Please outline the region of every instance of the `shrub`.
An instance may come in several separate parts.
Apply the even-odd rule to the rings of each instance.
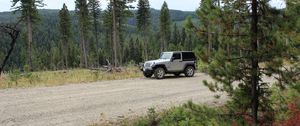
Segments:
[[[174,107],[159,114],[155,113],[154,109],[149,109],[147,117],[139,118],[134,124],[134,126],[187,126],[217,126],[221,125],[223,126],[240,125],[245,124],[242,119],[238,118],[234,116],[229,116],[229,114],[222,114],[223,110],[220,108],[212,108],[205,106],[197,105],[191,102],[189,102],[179,107]]]
[[[18,81],[21,77],[21,72],[18,70],[12,70],[14,71],[10,71],[8,75],[9,80],[9,84],[8,87],[12,87],[12,84],[15,83],[16,87],[18,85]]]

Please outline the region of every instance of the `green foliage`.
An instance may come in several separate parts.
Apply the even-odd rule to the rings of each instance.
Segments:
[[[161,47],[161,51],[165,51],[168,50],[168,43],[170,39],[171,29],[171,22],[169,10],[167,3],[166,4],[165,0],[161,8],[160,17],[160,31],[162,42]]]
[[[9,80],[9,85],[7,86],[11,87],[13,83],[17,86],[18,85],[18,81],[21,77],[21,72],[18,70],[14,70],[8,73],[10,74],[8,76]]]
[[[149,44],[149,40],[151,32],[150,33],[151,23],[151,18],[150,5],[148,0],[139,0],[138,3],[137,7],[138,9],[136,14],[137,28],[137,29],[140,33],[140,35],[144,38],[142,39],[143,45],[143,59],[146,60],[147,60],[149,56],[148,57],[149,50],[149,46],[152,46],[150,45]]]
[[[156,113],[155,108],[149,108],[148,111],[147,116],[144,118],[142,118],[133,123],[133,126],[154,126],[158,125],[158,113]]]
[[[273,103],[272,105],[274,109],[274,115],[277,122],[284,121],[282,120],[287,120],[290,116],[291,112],[288,109],[288,105],[291,103],[296,102],[300,102],[298,101],[300,97],[300,93],[297,89],[289,88],[286,90],[281,90],[280,88],[273,86],[272,88],[272,92],[271,99]]]
[[[126,118],[126,125],[141,126],[233,126],[231,125],[238,126],[242,125],[244,126],[251,125],[253,121],[249,116],[238,109],[236,109],[240,107],[235,103],[231,102],[226,103],[224,106],[216,107],[209,107],[206,105],[199,105],[192,103],[190,100],[189,102],[177,107],[173,107],[169,109],[158,112],[153,108],[148,109],[148,113],[146,116],[133,119],[129,120],[129,122]],[[293,111],[291,108],[291,103],[295,103],[296,107],[300,108],[300,92],[292,88],[288,88],[287,90],[282,90],[274,85],[269,89],[273,92],[270,98],[274,111],[270,113],[264,113],[266,117],[276,119],[271,122],[268,122],[268,124],[273,125],[282,125],[282,122],[289,119],[289,118],[293,117],[293,113],[296,113],[300,111]],[[248,94],[241,90],[235,92],[241,95]],[[243,99],[238,100],[242,100],[241,103],[249,101]],[[242,105],[246,105],[246,103]]]
[[[189,102],[181,106],[172,108],[159,114],[152,110],[154,109],[149,109],[147,117],[141,118],[134,123],[134,126],[147,126],[151,125],[172,126],[220,126],[218,125],[226,126],[230,126],[234,124],[240,125],[244,125],[243,119],[241,117],[227,116],[226,114],[222,115],[223,110],[219,108],[211,108],[204,106],[197,105],[191,102]]]
[[[90,27],[91,25],[88,7],[87,0],[76,0],[75,3],[75,11],[78,17],[79,22],[80,38],[81,56],[81,61],[80,59],[81,68],[83,65],[86,69],[87,68],[89,63],[88,62],[88,45],[87,41],[88,39],[88,35],[90,31]]]
[[[59,11],[60,25],[60,30],[62,35],[61,35],[63,39],[63,40],[67,40],[70,39],[68,38],[72,36],[71,25],[72,27],[71,23],[71,19],[69,11],[66,5],[64,4],[63,3],[63,8]]]
[[[30,20],[33,22],[37,22],[35,21],[39,20],[38,12],[37,7],[42,7],[46,5],[43,2],[43,0],[12,0],[13,5],[12,6],[15,11],[13,12],[15,13],[19,11],[21,11],[21,15],[20,19],[25,20],[26,20],[27,17],[30,17]],[[20,6],[16,6],[19,2],[20,4]]]
[[[72,38],[72,34],[71,25],[72,27],[70,15],[67,7],[64,3],[63,5],[63,8],[59,11],[60,23],[61,42],[61,49],[63,50],[62,52],[64,59],[63,58],[64,65],[66,68],[70,65],[69,60],[71,56],[70,53],[70,43]]]
[[[137,7],[138,9],[136,14],[137,26],[138,30],[143,32],[149,30],[151,24],[150,20],[151,16],[150,9],[150,5],[148,0],[139,0],[138,3]]]
[[[173,43],[175,45],[180,45],[181,44],[180,41],[181,36],[180,35],[177,24],[175,23],[174,22],[172,36],[171,43]]]
[[[197,12],[199,19],[199,26],[192,22],[191,18],[186,19],[185,27],[191,31],[196,32],[198,36],[208,42],[208,44],[195,50],[196,55],[200,57],[202,61],[207,62],[208,66],[208,72],[216,82],[203,82],[213,91],[217,91],[226,92],[231,98],[227,106],[231,113],[239,113],[248,114],[255,118],[255,102],[258,101],[258,115],[263,123],[270,124],[269,121],[273,121],[272,116],[269,116],[273,110],[270,98],[271,93],[270,84],[263,79],[264,76],[280,76],[278,79],[279,83],[278,85],[283,88],[289,85],[294,85],[299,79],[299,57],[299,48],[297,51],[297,42],[293,42],[288,43],[288,38],[296,38],[286,34],[284,30],[280,30],[284,24],[282,19],[283,15],[282,11],[270,7],[267,1],[259,2],[258,9],[259,17],[253,17],[253,13],[250,12],[246,1],[224,1],[224,6],[219,6],[218,1],[208,0],[203,0]],[[258,18],[257,27],[255,24],[255,18]],[[295,29],[288,31],[294,33]],[[252,31],[254,28],[257,32]],[[286,67],[287,65],[292,67]]]
[[[80,29],[83,35],[83,36],[87,36],[88,32],[89,32],[90,20],[88,7],[87,0],[76,0],[75,3],[76,6],[75,11],[76,12],[78,16]]]
[[[101,14],[100,3],[98,0],[89,0],[88,4],[89,14],[92,18],[93,26],[93,31],[95,38],[94,37],[95,41],[96,45],[95,43],[97,49],[92,50],[91,51],[95,53],[97,53],[97,52],[98,47],[99,49],[101,45],[99,41],[99,28],[100,30],[99,26],[101,25],[100,20],[101,15],[99,14]],[[100,55],[94,55],[97,57]],[[98,58],[98,62],[100,62],[99,60]]]
[[[70,84],[76,84],[92,82],[106,80],[117,80],[133,78],[141,77],[143,75],[139,72],[139,68],[134,66],[129,66],[121,72],[112,73],[108,73],[100,70],[100,71],[91,70],[85,69],[73,69],[65,70],[53,71],[31,72],[21,72],[18,70],[14,70],[7,73],[7,75],[3,76],[0,80],[0,89],[15,88],[22,88],[55,86]]]
[[[32,50],[33,40],[33,24],[37,22],[39,20],[39,16],[38,12],[37,7],[43,7],[44,5],[43,0],[13,0],[12,3],[13,5],[11,6],[15,8],[12,8],[15,10],[14,13],[21,11],[20,19],[16,22],[18,22],[22,21],[26,23],[27,31],[27,52],[28,53],[26,59],[27,57],[27,62],[30,68],[30,70],[32,70],[34,69],[32,65],[33,60],[32,57],[33,57],[32,53],[33,49]],[[16,7],[17,3],[21,5]]]
[[[291,87],[300,93],[300,82],[297,82]]]
[[[51,10],[43,9],[37,11],[40,15],[40,22],[34,25],[33,42],[33,59],[34,69],[38,71],[43,70],[47,70],[66,69],[64,64],[66,60],[65,56],[67,49],[66,51],[64,46],[69,46],[68,68],[76,68],[80,66],[81,45],[80,28],[77,14],[73,11],[69,11],[70,23],[70,34],[68,43],[63,38],[59,15],[60,10]],[[150,21],[151,27],[146,35],[141,35],[141,32],[138,32],[136,25],[135,16],[122,19],[121,47],[123,63],[126,64],[128,56],[125,52],[132,48],[130,43],[131,36],[135,40],[139,37],[139,43],[134,48],[138,50],[136,52],[139,56],[142,52],[142,58],[145,58],[143,48],[147,46],[148,59],[155,59],[159,57],[160,51],[160,36],[159,32],[153,32],[158,31],[160,11],[158,10],[150,9]],[[111,62],[111,37],[110,24],[111,16],[108,12],[109,9],[103,12],[98,20],[99,23],[98,28],[98,35],[99,43],[96,42],[96,38],[94,30],[94,27],[90,27],[88,34],[87,43],[87,48],[89,49],[88,60],[90,63],[91,67],[105,65],[107,59]],[[185,29],[181,29],[183,20],[190,14],[194,18],[194,12],[189,12],[173,10],[170,10],[170,19],[177,23],[178,30],[181,37],[179,42],[182,44],[176,46],[174,45],[172,49],[177,50],[193,50],[195,44],[199,45],[200,44],[194,36],[187,33]],[[5,71],[9,71],[11,69],[24,69],[24,65],[26,64],[27,54],[27,41],[27,35],[25,32],[21,32],[21,36],[16,45],[15,50],[7,64]],[[15,22],[18,16],[20,16],[21,12],[16,12],[15,15],[11,12],[0,12],[0,22],[3,23]],[[1,38],[0,41],[1,46],[0,49],[0,59],[3,59],[8,47],[9,47],[8,38],[0,33]],[[90,22],[94,25],[92,18],[91,10],[89,10]],[[135,62],[143,62],[145,59],[141,59],[138,57]],[[136,14],[137,10],[129,10],[132,14]],[[59,55],[55,54],[52,53],[57,51]],[[53,59],[59,59],[59,62],[55,62],[58,60],[51,60]],[[146,42],[147,45],[144,46],[143,42]],[[20,25],[20,27],[24,27],[24,25]],[[66,25],[68,25],[67,20]]]

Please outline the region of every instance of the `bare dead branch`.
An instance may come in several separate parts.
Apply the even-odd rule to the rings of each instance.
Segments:
[[[0,67],[0,77],[2,73],[2,71],[3,71],[6,64],[13,51],[18,38],[20,33],[20,30],[17,29],[17,25],[19,24],[21,20],[16,23],[17,24],[11,25],[0,25],[0,32],[2,32],[9,35],[11,39],[9,51],[8,50],[7,54],[4,59]]]

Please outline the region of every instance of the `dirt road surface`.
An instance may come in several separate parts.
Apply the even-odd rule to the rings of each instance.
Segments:
[[[196,103],[211,104],[218,104],[224,102],[225,97],[218,100],[214,99],[214,94],[205,87],[202,82],[204,80],[211,80],[209,76],[201,73],[192,78],[178,77],[180,78],[168,77],[163,80],[161,80],[142,78],[123,80],[111,81],[105,81],[86,84],[78,84],[53,87],[45,87],[25,89],[8,89],[0,90],[0,125],[3,126],[17,125],[28,126],[45,126],[49,125],[70,126],[77,126],[88,125],[94,123],[98,123],[107,120],[116,120],[123,117],[141,115],[145,114],[149,108],[154,107],[158,109],[163,109],[179,105],[191,100]]]

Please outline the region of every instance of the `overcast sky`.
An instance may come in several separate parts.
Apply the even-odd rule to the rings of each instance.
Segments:
[[[172,9],[188,11],[193,11],[198,7],[199,7],[200,0],[165,0],[168,4],[169,8]],[[43,9],[61,9],[64,2],[68,6],[69,10],[74,10],[75,6],[74,0],[44,0],[44,3],[48,6],[43,7]],[[0,12],[6,11],[10,11],[11,9],[11,4],[12,6],[11,0],[0,0]],[[151,8],[160,9],[163,3],[163,0],[149,0],[151,7]],[[271,0],[270,4],[278,8],[284,8],[285,6],[284,0]],[[106,8],[108,0],[100,0],[102,8]],[[133,4],[136,5],[136,3]]]

